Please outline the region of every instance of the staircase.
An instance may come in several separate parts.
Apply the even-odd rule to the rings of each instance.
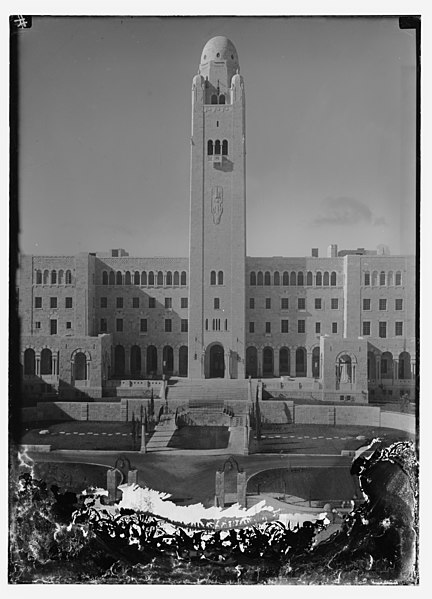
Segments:
[[[199,401],[207,403],[216,402],[222,403],[226,401],[244,400],[247,401],[248,397],[248,381],[244,379],[214,379],[192,380],[183,380],[179,379],[175,384],[168,384],[168,399],[179,400],[192,402]]]
[[[165,451],[169,449],[168,445],[177,428],[175,421],[175,415],[172,413],[162,415],[159,423],[156,427],[154,432],[150,440],[147,445],[147,451]]]

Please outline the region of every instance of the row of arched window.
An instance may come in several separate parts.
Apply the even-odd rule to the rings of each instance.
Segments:
[[[37,269],[35,273],[36,284],[72,284],[72,274],[71,270],[51,270],[51,271],[47,269],[43,270]]]
[[[224,283],[224,275],[223,271],[218,271],[216,274],[216,271],[211,271],[210,276],[210,285],[223,285]]]
[[[272,274],[270,271],[257,271],[259,272],[252,271],[250,274],[250,285],[253,286],[268,286],[272,285],[295,286],[314,286],[337,286],[337,273],[334,271],[330,273],[327,271],[323,272],[319,271],[315,273],[308,271],[305,275],[302,271],[298,272],[292,271],[293,272],[284,271],[282,274],[277,271]]]
[[[161,271],[155,272],[151,271],[147,273],[146,271],[139,272],[139,271],[132,272],[128,271],[124,272],[118,271],[102,271],[102,285],[125,285],[156,286],[187,286],[187,275],[186,271],[173,271],[175,272],[168,271],[165,273]]]
[[[213,140],[208,140],[207,145],[207,151],[209,156],[213,155],[228,155],[228,140],[224,139],[222,142],[219,140],[215,140],[213,143]]]
[[[394,274],[392,270],[388,272],[382,271],[372,271],[374,272],[364,271],[364,285],[367,286],[402,286],[402,275],[401,271],[396,271]]]
[[[251,346],[246,349],[246,376],[250,376],[254,378],[258,376],[273,376],[277,370],[278,375],[293,375],[297,377],[307,377],[307,350],[303,347],[298,347],[295,351],[295,363],[291,369],[291,353],[289,348],[285,347],[280,348],[279,353],[279,364],[275,364],[274,359],[274,351],[272,347],[264,347],[260,356],[256,347]],[[311,375],[315,378],[319,378],[320,356],[320,347],[313,348],[311,359]]]
[[[212,94],[211,96],[210,103],[214,105],[216,104],[220,104],[222,105],[226,103],[226,99],[225,94]]]
[[[162,364],[158,363],[158,351],[155,345],[151,345],[147,346],[146,350],[142,351],[138,345],[133,345],[130,350],[130,363],[127,369],[125,349],[121,344],[114,347],[114,353],[113,376],[117,378],[121,378],[130,374],[131,377],[140,378],[146,375],[154,375],[162,371],[162,374],[172,375],[174,371],[174,349],[168,345],[163,347],[162,354]],[[178,351],[178,376],[187,376],[188,372],[188,350],[187,346],[181,346]]]
[[[36,356],[35,351],[31,348],[27,348],[24,353],[24,375],[50,375],[55,374],[54,369],[54,364],[52,351],[48,348],[43,348],[40,354],[39,373],[36,372]],[[73,356],[72,367],[73,380],[87,380],[89,375],[89,370],[87,356],[82,352],[77,351]]]

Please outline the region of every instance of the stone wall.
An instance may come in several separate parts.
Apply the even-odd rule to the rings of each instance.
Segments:
[[[390,412],[381,411],[381,415],[380,422],[381,426],[387,428],[392,428],[405,431],[414,434],[416,433],[416,421],[414,415]]]
[[[335,406],[335,425],[362,425],[378,427],[380,426],[380,407],[360,406]]]
[[[299,405],[295,405],[294,414],[295,424],[318,424],[335,425],[335,406],[323,405],[325,406]]]

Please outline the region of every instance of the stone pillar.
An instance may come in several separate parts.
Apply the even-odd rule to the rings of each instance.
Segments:
[[[290,355],[290,375],[291,377],[295,377],[296,375],[296,350],[292,348],[289,349]]]
[[[258,400],[261,401],[262,401],[262,398],[263,384],[261,380],[259,380],[257,384],[257,388]]]
[[[398,380],[399,378],[399,361],[398,359],[394,359],[393,362],[393,381]]]
[[[273,352],[273,372],[276,377],[279,377],[279,371],[280,373],[279,366],[279,349],[274,349]]]
[[[40,354],[36,354],[35,359],[35,372],[36,376],[40,376]]]
[[[237,500],[241,507],[246,507],[246,472],[242,471],[244,472],[238,472],[237,477]]]
[[[118,470],[112,469],[107,471],[107,479],[108,501],[113,503],[117,498],[117,482],[119,475]]]
[[[55,352],[53,352],[52,355],[52,375],[57,375],[58,373],[58,354]]]
[[[173,361],[173,375],[178,376],[179,374],[179,348],[173,348],[173,354],[174,352]]]
[[[230,379],[231,377],[230,372],[231,368],[230,359],[230,352],[228,351],[224,353],[225,370],[224,375],[225,380],[226,379]]]
[[[312,377],[312,353],[311,351],[307,351],[306,360],[306,377]]]
[[[381,383],[381,361],[379,356],[377,356],[376,361],[376,379],[377,383]]]
[[[216,471],[215,484],[215,500],[216,504],[220,507],[224,507],[225,488],[224,485],[224,472]]]
[[[127,480],[128,484],[137,484],[137,480],[138,470],[134,469],[132,469],[128,471],[128,475]]]
[[[243,455],[249,455],[249,426],[245,425],[247,426],[244,426],[244,440]]]
[[[130,378],[131,374],[130,361],[130,347],[125,347],[125,378]]]
[[[248,398],[249,402],[253,402],[252,389],[252,381],[251,376],[249,376],[248,381]]]
[[[163,373],[163,348],[161,347],[157,347],[157,375],[162,375]]]
[[[414,380],[416,377],[416,361],[415,359],[411,359],[410,368],[411,366],[411,374],[410,378]]]

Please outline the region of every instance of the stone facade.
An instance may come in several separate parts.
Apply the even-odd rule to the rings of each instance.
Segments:
[[[18,286],[24,392],[37,397],[54,395],[64,398],[108,396],[115,378],[131,386],[130,396],[137,393],[135,380],[160,379],[162,375],[195,378],[282,378],[283,388],[322,399],[365,402],[371,397],[397,397],[405,391],[413,397],[416,372],[415,311],[415,259],[411,256],[391,256],[363,250],[338,252],[335,245],[329,246],[328,257],[319,257],[316,249],[310,257],[246,257],[245,124],[245,91],[236,50],[230,41],[221,37],[211,39],[203,50],[199,70],[192,83],[191,183],[190,212],[190,252],[188,258],[138,258],[120,249],[104,253],[81,253],[75,256],[21,256]]]

